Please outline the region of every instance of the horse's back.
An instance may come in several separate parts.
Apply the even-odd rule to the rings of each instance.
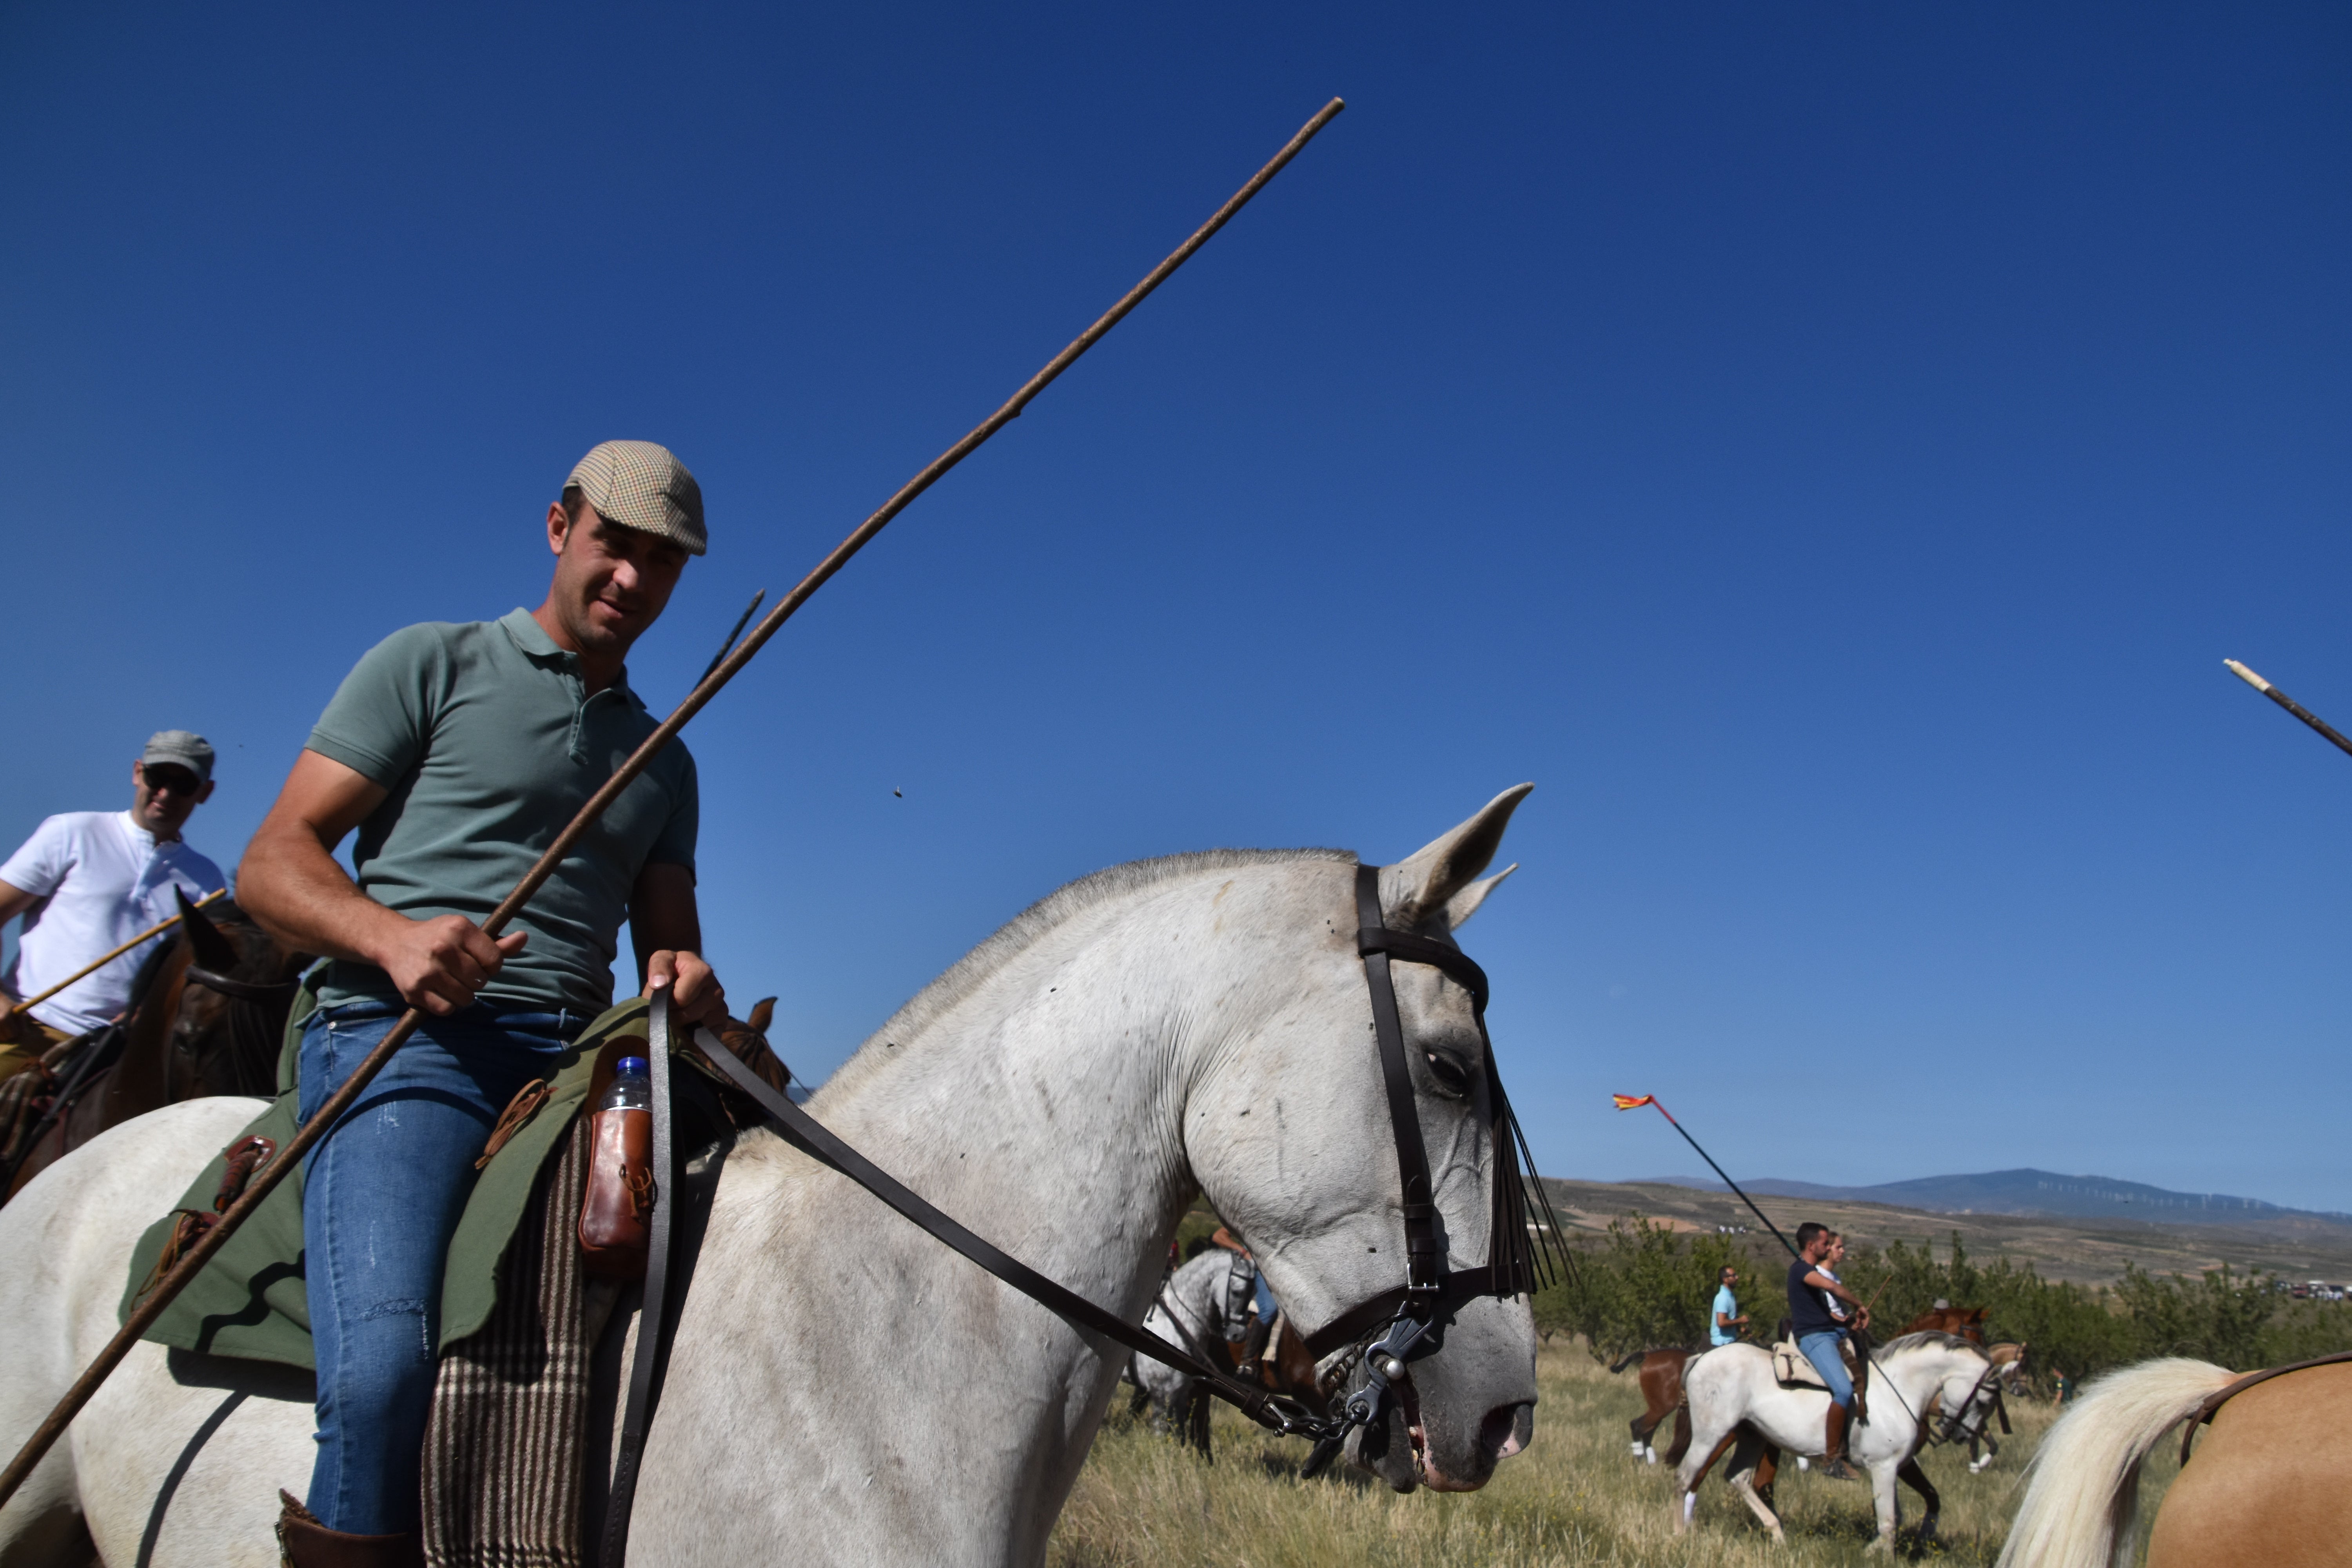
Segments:
[[[126,1265],[131,1248],[146,1226],[168,1210],[233,1135],[267,1108],[265,1101],[239,1097],[216,1097],[164,1107],[108,1130],[42,1171],[0,1213],[0,1256],[9,1261],[0,1292],[21,1297],[34,1270],[43,1271],[43,1295],[62,1282],[54,1270],[89,1260],[111,1247]]]
[[[2167,1493],[2149,1542],[2147,1568],[2212,1568],[2242,1563],[2277,1568],[2342,1562],[2346,1541],[2352,1540],[2352,1363],[2337,1363],[2302,1371],[2256,1384],[2225,1403],[2198,1443],[2191,1459]]]
[[[259,1111],[262,1101],[215,1098],[171,1106],[111,1129],[40,1173],[0,1213],[0,1321],[9,1327],[9,1354],[0,1362],[0,1432],[28,1436],[112,1333],[132,1249],[143,1230],[174,1204],[218,1149]],[[76,1442],[58,1446],[0,1516],[0,1561],[47,1561],[46,1547],[63,1527],[71,1543],[83,1501],[74,1473],[73,1449],[92,1435],[88,1416],[75,1426]],[[118,1378],[101,1395],[120,1394],[125,1380]]]

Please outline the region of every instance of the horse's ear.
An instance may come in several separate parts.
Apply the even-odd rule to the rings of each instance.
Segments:
[[[761,999],[755,1004],[745,1022],[753,1032],[764,1035],[772,1021],[777,998],[772,996]]]
[[[1483,903],[1488,895],[1507,878],[1519,868],[1516,862],[1500,872],[1473,882],[1448,900],[1444,907],[1444,921],[1448,931],[1459,930]]]
[[[1475,816],[1404,860],[1381,869],[1380,896],[1388,922],[1396,929],[1411,929],[1423,924],[1471,886],[1493,859],[1514,809],[1535,785],[1526,783],[1499,794]]]
[[[241,957],[234,943],[222,934],[205,913],[189,900],[184,889],[175,883],[173,889],[179,907],[181,922],[189,941],[195,963],[200,967],[220,973],[228,973],[238,966]]]

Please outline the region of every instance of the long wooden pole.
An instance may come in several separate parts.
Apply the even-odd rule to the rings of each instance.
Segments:
[[[174,915],[151,927],[38,994],[8,1004],[8,1012],[18,1012],[45,1002],[142,943],[179,924],[183,917]],[[226,896],[226,889],[215,890],[194,901],[193,908],[201,909]]]
[[[2231,671],[2343,751],[2352,754],[2352,741],[2292,699],[2243,664],[2234,659],[2224,659],[2224,664]]]
[[[480,928],[493,938],[509,923],[596,820],[671,739],[744,667],[791,615],[915,499],[1023,411],[1025,405],[1204,245],[1345,107],[1336,97],[1311,119],[1289,142],[1184,243],[971,432],[921,470],[820,562],[695,689],[589,801]],[[0,1475],[0,1505],[5,1504],[99,1387],[168,1305],[354,1101],[422,1021],[413,1007],[400,1017],[379,1043],[268,1164],[256,1173],[241,1195],[132,1312]]]

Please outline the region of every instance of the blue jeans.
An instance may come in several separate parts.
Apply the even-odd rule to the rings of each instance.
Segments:
[[[1798,1347],[1820,1373],[1828,1386],[1834,1403],[1851,1411],[1853,1394],[1852,1381],[1844,1364],[1841,1348],[1844,1335],[1832,1331],[1821,1331],[1804,1336],[1798,1341]]]
[[[499,1113],[523,1084],[552,1069],[586,1017],[478,1003],[447,1019],[427,1019],[305,1163],[304,1216],[307,1291],[317,1369],[317,1455],[306,1505],[331,1529],[366,1535],[410,1532],[420,1526],[420,1455],[437,1367],[438,1310],[447,1248],[475,1180],[474,1165]],[[299,1051],[299,1112],[306,1121],[384,1036],[400,1013],[390,1004],[356,1002],[318,1011],[305,1022]]]
[[[1256,1313],[1262,1321],[1271,1323],[1276,1314],[1276,1306],[1262,1268],[1255,1269],[1255,1294]]]

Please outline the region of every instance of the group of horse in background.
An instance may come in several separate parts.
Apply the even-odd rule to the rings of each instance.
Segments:
[[[1692,1432],[1684,1384],[1685,1365],[1702,1352],[1679,1346],[1632,1352],[1608,1369],[1614,1374],[1638,1365],[1637,1384],[1646,1405],[1643,1413],[1631,1420],[1632,1455],[1654,1464],[1679,1465],[1688,1448]],[[1987,1345],[1984,1323],[1988,1309],[1942,1307],[1919,1315],[1895,1337],[1930,1331],[1948,1333],[1986,1348],[2005,1394],[2023,1394],[2027,1345],[2014,1342]],[[1999,1455],[1999,1442],[1987,1434],[1969,1439],[1971,1472],[1981,1472]],[[1654,1445],[1655,1433],[1670,1415],[1675,1420],[1668,1448],[1662,1456]]]
[[[1822,1447],[1818,1390],[1778,1387],[1768,1352],[1756,1345],[1736,1344],[1701,1350],[1670,1347],[1634,1352],[1610,1367],[1615,1374],[1636,1365],[1645,1409],[1629,1423],[1634,1457],[1676,1468],[1682,1501],[1677,1528],[1688,1528],[1697,1484],[1727,1455],[1726,1479],[1777,1541],[1782,1537],[1771,1494],[1784,1445],[1797,1452],[1801,1467]],[[1890,1548],[1900,1516],[1893,1487],[1899,1479],[1925,1501],[1922,1537],[1933,1538],[1941,1498],[1916,1462],[1919,1450],[1936,1440],[1967,1444],[1972,1473],[1987,1468],[2000,1451],[1990,1424],[2010,1430],[2004,1397],[2023,1392],[2027,1347],[2021,1343],[1986,1344],[1985,1309],[1938,1306],[1916,1319],[1870,1357],[1887,1396],[1870,1406],[1877,1431],[1849,1437],[1849,1457],[1869,1472],[1880,1527],[1877,1548]],[[1675,1423],[1667,1448],[1661,1455],[1654,1439],[1670,1415]],[[1716,1377],[1709,1357],[1740,1364]],[[1694,1436],[1702,1440],[1704,1452],[1693,1453]]]
[[[2352,1531],[2352,1494],[2339,1484],[2352,1393],[2352,1353],[2243,1373],[2182,1357],[2160,1358],[2112,1372],[2088,1386],[2044,1436],[2030,1465],[2030,1482],[2000,1558],[2000,1568],[2127,1568],[2139,1561],[2137,1539],[2139,1475],[2147,1458],[2175,1427],[2181,1427],[2181,1469],[2156,1513],[2144,1568],[2208,1568],[2223,1563],[2294,1568],[2336,1562]],[[1635,1457],[1676,1466],[1685,1529],[1696,1486],[1727,1453],[1726,1479],[1777,1541],[1782,1534],[1770,1501],[1780,1447],[1818,1451],[1820,1391],[1769,1387],[1769,1354],[1758,1346],[1727,1346],[1699,1352],[1678,1347],[1633,1352],[1610,1368],[1615,1373],[1637,1365],[1645,1409],[1630,1423]],[[1870,1426],[1891,1421],[1894,1432],[1850,1440],[1848,1455],[1870,1469],[1880,1528],[1874,1550],[1891,1549],[1897,1521],[1894,1481],[1913,1487],[1927,1503],[1920,1535],[1932,1539],[1939,1500],[1916,1460],[1928,1441],[1967,1442],[1973,1473],[1987,1468],[2000,1450],[1987,1426],[1997,1417],[2008,1431],[2004,1395],[2024,1394],[2027,1345],[1986,1342],[1985,1309],[1939,1308],[1916,1319],[1870,1357],[1895,1399],[1873,1402]],[[1675,1426],[1663,1453],[1654,1444],[1669,1415]],[[1717,1377],[1714,1360],[1741,1363]]]

